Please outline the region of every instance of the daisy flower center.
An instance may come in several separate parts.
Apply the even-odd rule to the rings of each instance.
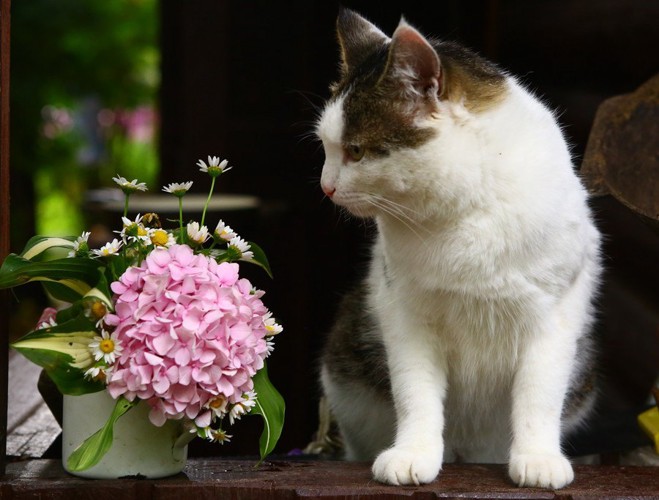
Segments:
[[[224,399],[222,398],[216,398],[209,403],[209,406],[214,409],[218,409],[219,408],[223,405],[224,401]]]
[[[103,339],[99,344],[99,348],[103,353],[108,354],[113,352],[115,348],[115,345],[113,340],[109,339]]]
[[[156,230],[151,237],[151,241],[156,245],[163,246],[167,244],[168,240],[168,235],[166,231],[162,230]]]

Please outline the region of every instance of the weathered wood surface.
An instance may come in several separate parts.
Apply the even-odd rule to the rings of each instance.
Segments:
[[[284,499],[303,498],[344,499],[386,499],[401,498],[424,499],[444,498],[501,499],[568,499],[659,498],[659,469],[651,467],[576,466],[576,481],[564,490],[554,491],[514,487],[508,479],[504,465],[447,465],[438,480],[431,484],[417,487],[395,487],[383,485],[372,481],[368,464],[325,461],[268,461],[256,470],[254,461],[236,460],[192,459],[183,473],[173,477],[159,480],[141,480],[129,478],[117,480],[87,480],[67,475],[56,460],[35,460],[8,464],[6,476],[0,485],[0,498],[5,499],[113,499],[165,500],[172,499]]]
[[[11,350],[9,354],[9,378],[6,455],[11,457],[30,458],[41,458],[60,433],[60,427],[38,391],[37,386],[41,368],[26,359],[15,351]]]

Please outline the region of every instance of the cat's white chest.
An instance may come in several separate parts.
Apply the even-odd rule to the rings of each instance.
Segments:
[[[427,314],[432,314],[436,310],[435,303],[452,299],[450,293],[466,298],[471,297],[493,301],[504,299],[509,301],[535,293],[534,284],[525,276],[524,261],[512,258],[507,248],[497,237],[484,232],[476,233],[468,227],[461,226],[442,231],[439,235],[429,234],[415,244],[414,237],[387,235],[387,241],[379,241],[380,250],[376,250],[382,261],[383,270],[388,276],[389,282],[401,288],[391,291],[410,297],[421,307],[429,303]]]

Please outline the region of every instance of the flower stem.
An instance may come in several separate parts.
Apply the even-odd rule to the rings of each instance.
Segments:
[[[125,197],[124,210],[123,217],[127,217],[129,202],[129,193],[125,193]]]
[[[179,196],[179,218],[180,226],[179,243],[182,244],[184,243],[183,236],[184,236],[183,229],[183,209],[182,196]]]
[[[212,177],[210,191],[203,210],[202,215],[201,221],[200,225],[203,226],[204,225],[206,212],[210,202],[214,190],[215,180],[216,182],[216,177]]]

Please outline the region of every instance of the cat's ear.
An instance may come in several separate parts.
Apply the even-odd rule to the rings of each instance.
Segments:
[[[337,34],[341,51],[342,67],[342,72],[344,76],[348,74],[351,69],[358,66],[367,58],[372,54],[390,42],[390,38],[385,35],[382,31],[370,22],[355,12],[349,9],[341,7],[337,19]]]
[[[383,75],[389,82],[393,82],[406,97],[418,100],[422,99],[427,101],[436,102],[441,89],[441,66],[439,57],[428,40],[402,18],[400,23],[393,35],[389,51],[387,67]]]

